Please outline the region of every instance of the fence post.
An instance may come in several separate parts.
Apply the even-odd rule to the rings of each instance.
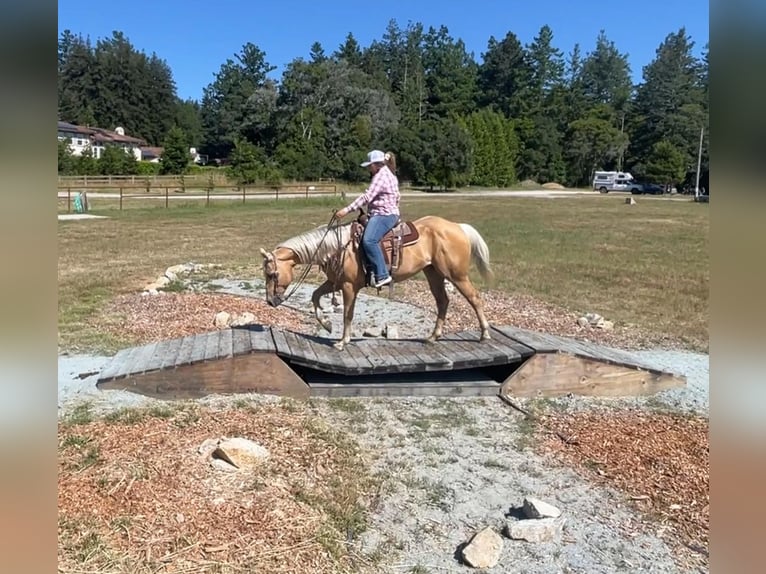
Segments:
[[[69,186],[67,189],[67,213],[71,213],[71,189]]]
[[[165,189],[165,206],[166,210],[168,208],[169,190],[168,186],[166,186]]]
[[[244,183],[242,186],[242,201],[243,205],[245,203],[246,195],[246,186]]]
[[[123,207],[123,189],[121,186],[119,189],[119,210],[122,211]]]
[[[206,207],[209,207],[210,201],[210,188],[208,187],[206,191]]]

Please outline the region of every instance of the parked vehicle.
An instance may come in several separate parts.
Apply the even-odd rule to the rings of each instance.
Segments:
[[[629,189],[632,194],[647,194],[660,195],[664,194],[664,187],[656,184],[650,183],[633,183]]]
[[[631,185],[636,183],[632,175],[628,172],[610,171],[596,171],[594,175],[593,185],[593,189],[605,193],[612,191],[631,191]]]

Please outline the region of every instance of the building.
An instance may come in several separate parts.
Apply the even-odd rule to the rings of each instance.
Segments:
[[[89,146],[92,151],[94,158],[99,159],[103,153],[106,146],[118,146],[127,152],[132,154],[138,161],[142,160],[141,146],[146,146],[147,142],[142,139],[125,135],[124,128],[118,127],[113,131],[101,128],[77,125],[66,122],[58,121],[57,129],[59,141],[67,141],[73,155],[80,156]]]

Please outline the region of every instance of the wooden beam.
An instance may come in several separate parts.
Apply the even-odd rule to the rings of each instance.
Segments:
[[[118,379],[99,381],[96,386],[102,389],[125,390],[160,399],[189,399],[198,398],[211,394],[248,393],[263,393],[302,399],[309,398],[309,387],[277,354],[256,352],[250,354],[234,356],[133,375]]]
[[[501,395],[517,397],[554,397],[571,393],[576,395],[613,397],[626,396],[642,396],[651,395],[663,390],[685,386],[685,378],[657,371],[652,371],[607,363],[566,353],[538,353],[530,358],[517,370],[504,381],[500,391]]]

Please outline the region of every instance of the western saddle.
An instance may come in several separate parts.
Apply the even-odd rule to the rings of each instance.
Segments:
[[[385,261],[391,274],[398,269],[401,263],[403,248],[416,243],[419,238],[419,233],[414,224],[410,221],[403,221],[400,219],[390,231],[383,236],[379,243],[384,256]],[[360,245],[363,233],[370,216],[368,216],[361,208],[359,215],[354,223],[352,223],[352,234],[357,247]],[[367,267],[367,262],[365,261],[365,267]]]

